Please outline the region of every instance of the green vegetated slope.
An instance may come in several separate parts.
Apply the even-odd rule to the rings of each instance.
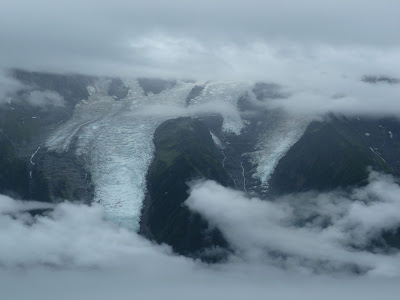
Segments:
[[[395,173],[393,169],[382,157],[378,149],[374,148],[372,139],[376,138],[365,132],[354,124],[355,121],[344,118],[331,117],[329,121],[316,121],[311,123],[302,137],[287,153],[279,162],[270,180],[270,189],[272,193],[284,193],[301,192],[309,190],[326,190],[366,184],[368,177],[368,167],[387,173]]]
[[[179,118],[167,121],[158,127],[154,135],[155,157],[149,169],[147,178],[148,186],[148,193],[144,203],[141,222],[141,232],[145,235],[160,243],[166,243],[172,246],[173,250],[181,254],[201,257],[207,259],[215,259],[215,253],[208,257],[204,252],[205,249],[216,247],[225,248],[227,245],[221,233],[216,229],[209,228],[208,224],[200,215],[193,213],[183,204],[188,196],[188,182],[197,179],[212,179],[224,185],[229,183],[229,178],[222,165],[222,155],[215,145],[207,127],[200,120],[189,118]]]

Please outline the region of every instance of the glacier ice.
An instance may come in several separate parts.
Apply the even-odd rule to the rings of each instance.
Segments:
[[[101,79],[87,89],[90,97],[76,105],[73,115],[68,121],[60,124],[58,129],[49,137],[46,143],[47,150],[59,152],[72,151],[82,158],[91,174],[94,187],[94,201],[102,204],[105,208],[106,218],[120,225],[134,230],[138,230],[142,204],[146,191],[146,174],[154,154],[153,136],[157,127],[166,120],[182,116],[196,116],[204,114],[220,114],[223,118],[222,130],[227,134],[239,135],[244,127],[250,123],[243,120],[237,106],[239,98],[246,94],[251,94],[252,83],[227,81],[201,83],[180,81],[173,87],[158,94],[145,94],[136,79],[124,79],[123,83],[130,89],[126,98],[117,101],[107,94],[110,80]],[[248,154],[257,167],[254,175],[267,189],[269,177],[279,160],[304,132],[309,121],[297,118],[279,109],[267,112],[262,120],[257,123],[263,130],[254,152]],[[189,106],[186,100],[191,90],[198,84],[204,84],[204,88],[198,96],[190,100]],[[214,141],[219,142],[213,134]]]
[[[145,95],[137,81],[125,79],[123,83],[131,88],[126,99],[118,101],[107,95],[109,80],[100,80],[94,85],[88,87],[90,98],[78,104],[71,119],[64,123],[48,138],[46,146],[49,150],[58,152],[73,151],[84,159],[91,174],[93,183],[95,188],[94,201],[101,203],[105,209],[106,217],[122,226],[136,230],[138,229],[142,204],[146,190],[146,173],[153,157],[154,147],[152,139],[154,132],[159,125],[166,120],[182,116],[193,116],[205,113],[220,113],[223,117],[223,129],[227,132],[239,134],[244,125],[236,108],[237,99],[250,87],[250,83],[218,82],[208,83],[202,93],[194,99],[190,106],[186,108],[186,99],[191,90],[197,84],[182,81],[172,88],[157,94]],[[232,109],[226,109],[228,103]]]

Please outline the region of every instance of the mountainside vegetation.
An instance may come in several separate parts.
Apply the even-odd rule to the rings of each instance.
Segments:
[[[158,127],[154,135],[155,155],[147,176],[148,192],[143,207],[140,228],[141,233],[158,242],[171,245],[174,251],[186,255],[192,255],[206,259],[216,259],[219,255],[216,248],[226,248],[227,244],[219,230],[209,227],[209,225],[199,214],[193,213],[183,204],[189,195],[188,192],[189,188],[188,183],[193,180],[204,179],[214,180],[225,186],[229,184],[229,177],[222,165],[222,156],[215,145],[207,127],[198,120],[190,118],[180,118],[167,121]],[[210,252],[210,248],[214,250]]]

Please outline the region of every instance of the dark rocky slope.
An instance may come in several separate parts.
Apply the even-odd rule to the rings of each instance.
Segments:
[[[374,145],[379,143],[380,135],[376,132],[372,135],[371,128],[366,132],[368,126],[379,128],[378,124],[370,120],[364,124],[357,124],[358,120],[351,120],[344,118],[332,117],[326,121],[316,121],[311,123],[302,137],[279,162],[270,180],[270,193],[277,194],[300,192],[311,190],[328,190],[366,184],[368,177],[368,167],[387,173],[398,173],[396,158],[387,159],[389,155],[383,157],[381,153]],[[400,148],[395,147],[390,153],[394,152],[399,153]],[[391,139],[388,133],[384,133],[387,139]]]
[[[200,215],[193,213],[183,205],[188,196],[188,182],[197,179],[209,179],[214,180],[224,185],[229,185],[229,177],[222,165],[222,155],[215,145],[207,127],[200,120],[189,118],[180,118],[167,121],[158,127],[154,135],[155,156],[147,175],[148,189],[147,197],[144,202],[140,227],[140,232],[146,236],[160,243],[166,243],[172,246],[173,250],[181,254],[214,260],[219,258],[217,252],[207,250],[218,248],[226,248],[227,244],[219,230],[210,227]]]
[[[120,78],[112,78],[111,81],[108,91],[108,93],[109,95],[114,97],[117,100],[123,99],[128,96],[129,91],[129,87],[125,86]]]
[[[0,194],[6,194],[10,196],[19,196],[25,198],[30,195],[30,189],[29,172],[26,165],[24,161],[20,159],[16,156],[14,147],[12,144],[2,132],[0,132]]]
[[[145,95],[149,95],[150,93],[154,94],[158,94],[165,90],[173,87],[177,84],[175,80],[167,80],[156,78],[138,78],[138,82],[141,87],[145,93]]]
[[[328,120],[324,121],[311,123],[302,137],[279,162],[270,180],[270,194],[275,195],[308,191],[310,190],[327,191],[339,188],[344,189],[354,186],[361,186],[366,184],[368,179],[368,168],[396,176],[400,175],[399,161],[400,145],[400,121],[393,119],[368,119],[336,117],[331,116]],[[366,245],[364,250],[390,253],[400,248],[400,227],[393,230],[385,230],[375,235]]]
[[[67,120],[71,115],[76,104],[80,101],[89,97],[86,86],[92,82],[94,78],[80,75],[60,75],[14,70],[10,74],[22,83],[21,89],[9,96],[10,102],[0,102],[0,193],[23,199],[42,201],[59,201],[65,199],[91,201],[93,188],[90,182],[90,176],[85,170],[83,163],[76,158],[74,154],[70,153],[59,154],[50,152],[43,146],[48,134],[54,130],[60,122]],[[63,98],[63,105],[51,105],[51,103],[43,105],[35,105],[29,101],[30,94],[37,91],[50,91],[58,93]]]

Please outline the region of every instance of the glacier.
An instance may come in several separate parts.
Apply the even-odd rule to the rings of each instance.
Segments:
[[[45,145],[49,151],[59,152],[74,151],[85,163],[85,167],[91,174],[94,187],[94,201],[104,206],[106,218],[124,227],[138,231],[142,205],[146,192],[146,174],[154,155],[153,135],[157,127],[166,120],[183,116],[199,116],[207,114],[220,114],[223,118],[222,130],[227,134],[239,135],[246,125],[237,106],[238,99],[245,94],[251,94],[253,83],[228,81],[200,82],[177,81],[176,85],[157,94],[145,93],[136,79],[124,79],[122,83],[130,89],[126,98],[117,101],[107,94],[111,79],[100,79],[92,86],[86,87],[90,95],[89,100],[83,100],[77,104],[70,119],[62,123],[48,138]],[[255,152],[250,154],[252,160],[257,166],[257,170],[253,175],[265,185],[278,160],[300,137],[307,123],[281,112],[278,114],[266,115],[265,128],[265,133],[256,146]],[[187,98],[192,89],[199,84],[205,86],[200,94],[192,99],[188,105]]]

